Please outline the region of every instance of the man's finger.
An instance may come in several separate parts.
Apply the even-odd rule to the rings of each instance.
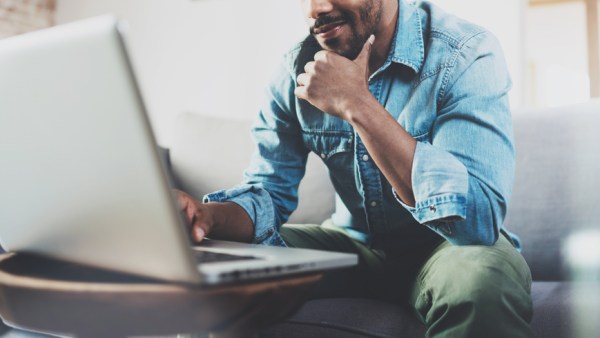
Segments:
[[[305,73],[303,73],[299,75],[298,74],[297,81],[298,86],[305,86],[308,84],[308,80],[309,76]]]
[[[194,209],[190,207],[189,207],[185,209],[185,213],[186,219],[189,224],[193,226],[196,220],[196,213]]]
[[[305,64],[304,69],[305,73],[314,73],[315,66],[315,62],[313,61],[306,63],[306,66]]]
[[[294,91],[295,96],[299,98],[300,99],[307,100],[308,102],[308,95],[307,97],[306,87],[300,86],[298,87],[296,87]]]
[[[173,189],[174,198],[175,198],[179,207],[180,211],[183,211],[187,206],[187,199],[185,193],[182,192],[182,191],[175,189]]]
[[[317,61],[327,61],[328,59],[328,57],[332,57],[334,55],[338,55],[334,53],[329,51],[323,50],[321,50],[314,55],[314,60]]]
[[[366,68],[368,73],[369,62],[372,46],[375,39],[375,35],[371,35],[365,43],[361,51],[357,57],[355,58],[354,62],[360,66]]]
[[[200,227],[199,225],[195,225],[193,228],[192,234],[194,241],[199,242],[201,242],[204,238],[206,234],[205,230]]]

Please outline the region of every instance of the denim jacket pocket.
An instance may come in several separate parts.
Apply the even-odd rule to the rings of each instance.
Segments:
[[[313,152],[322,159],[324,163],[328,165],[332,161],[342,153],[351,153],[354,147],[353,136],[352,132],[344,131],[304,131],[303,136],[305,145]]]

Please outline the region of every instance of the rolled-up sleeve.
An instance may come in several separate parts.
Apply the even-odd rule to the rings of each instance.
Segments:
[[[432,128],[429,142],[418,142],[413,160],[412,177],[413,191],[416,203],[413,208],[398,200],[413,216],[418,222],[427,226],[455,245],[481,244],[490,245],[496,242],[505,216],[514,178],[514,152],[511,116],[508,101],[508,93],[511,83],[501,49],[496,39],[488,33],[484,32],[471,38],[458,50],[455,65],[447,70],[445,86],[441,89],[438,99],[438,113]]]
[[[288,68],[283,65],[273,78],[267,91],[267,98],[252,129],[252,133],[255,144],[255,149],[249,166],[244,173],[244,179],[241,184],[231,189],[223,190],[209,194],[204,197],[204,202],[233,202],[239,205],[248,213],[255,227],[253,242],[269,245],[286,246],[278,233],[279,227],[286,222],[292,212],[296,209],[298,202],[298,186],[304,175],[306,162],[309,150],[305,148],[299,123],[295,115],[293,85],[293,79]]]

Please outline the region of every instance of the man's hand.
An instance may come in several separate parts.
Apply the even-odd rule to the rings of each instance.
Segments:
[[[306,100],[316,107],[329,114],[349,121],[348,110],[354,106],[355,102],[371,95],[368,87],[369,63],[372,45],[375,38],[372,34],[355,60],[350,60],[333,52],[327,51],[320,51],[315,54],[314,61],[307,63],[304,68],[305,72],[299,75],[297,79],[298,85],[295,90],[295,94],[298,98]]]
[[[180,210],[189,227],[189,232],[191,233],[192,237],[195,242],[200,242],[209,234],[210,234],[214,226],[214,219],[211,208],[201,202],[196,200],[188,194],[178,190],[173,190],[176,194]]]
[[[206,235],[213,239],[218,239],[241,242],[248,242],[252,241],[254,232],[254,224],[244,209],[237,204],[232,202],[213,203],[203,203],[195,199],[187,193],[174,189],[181,212],[189,226],[189,230],[194,241],[198,243],[202,241]]]

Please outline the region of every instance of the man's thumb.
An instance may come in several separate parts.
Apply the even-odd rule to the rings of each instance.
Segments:
[[[374,43],[375,37],[374,35],[370,35],[370,36],[363,46],[362,50],[361,51],[357,57],[355,58],[354,62],[367,68],[368,72],[368,68],[371,51],[373,43]]]

